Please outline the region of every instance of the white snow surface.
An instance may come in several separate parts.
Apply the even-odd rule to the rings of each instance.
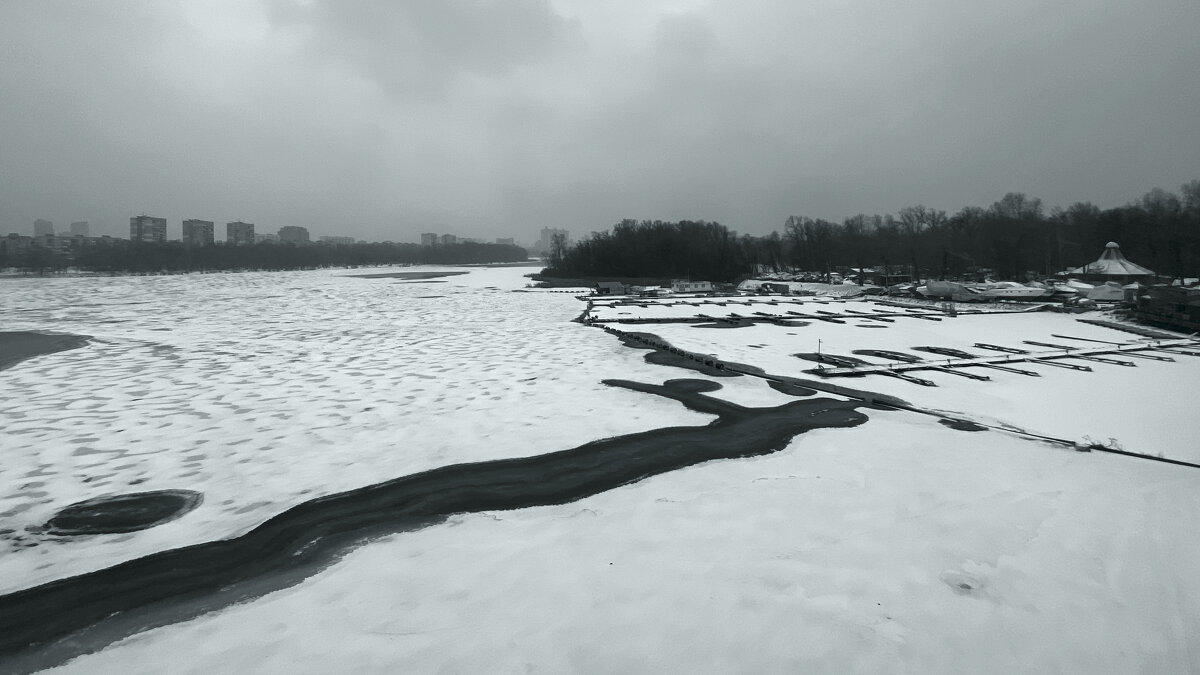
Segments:
[[[876,413],[864,428],[810,432],[774,456],[700,465],[561,506],[461,515],[450,523],[373,542],[304,584],[219,613],[141,634],[53,671],[64,673],[355,672],[748,673],[830,673],[1195,672],[1200,664],[1193,637],[1200,632],[1200,590],[1192,563],[1200,553],[1198,476],[1166,465],[1054,449],[1001,434],[957,432],[903,413]]]
[[[0,538],[0,593],[99,568],[158,550],[237,535],[302,501],[449,464],[540,454],[611,436],[677,424],[702,424],[711,419],[654,396],[635,397],[599,383],[602,378],[663,379],[670,371],[643,363],[642,355],[600,332],[569,322],[583,306],[570,295],[517,293],[529,268],[496,268],[428,283],[350,277],[346,271],[5,280],[0,305],[5,330],[53,331],[94,336],[85,348],[37,357],[0,372],[5,403],[0,408],[0,529],[22,530],[45,523],[58,509],[79,501],[112,494],[178,488],[203,492],[204,504],[182,519],[133,534],[45,541],[37,547],[14,546]]]
[[[804,433],[776,455],[696,465],[564,505],[456,516],[447,523],[370,542],[304,583],[193,620],[148,631],[54,669],[62,673],[354,672],[978,672],[1200,672],[1200,578],[1193,571],[1200,554],[1200,470],[1099,453],[1080,453],[1006,433],[955,431],[915,413],[868,411],[866,425]],[[550,452],[602,437],[709,420],[669,400],[601,385],[602,377],[656,382],[697,373],[652,364],[602,331],[569,322],[584,306],[569,295],[507,292],[524,284],[523,269],[481,269],[434,284],[349,278],[346,271],[100,279],[3,280],[4,330],[46,330],[93,335],[87,348],[38,357],[1,372],[0,526],[18,529],[44,522],[58,507],[104,494],[177,487],[204,492],[205,504],[173,523],[130,535],[83,537],[2,551],[0,581],[5,592],[166,548],[237,534],[300,501],[449,463]],[[1063,437],[1115,438],[1128,449],[1196,460],[1193,392],[1200,358],[1179,356],[1174,364],[1139,361],[1136,369],[1094,363],[1091,374],[1033,365],[1040,378],[982,370],[991,383],[919,371],[942,386],[930,389],[878,376],[835,381],[978,419]],[[680,347],[795,377],[814,365],[789,354],[869,348],[909,351],[915,345],[1011,344],[1056,333],[1123,341],[1133,336],[1076,322],[1066,314],[962,316],[937,322],[904,317],[882,329],[862,330],[866,320],[718,330],[679,324],[627,325],[623,329],[656,333]],[[745,376],[719,379],[719,396],[746,405],[778,405],[791,399]]]
[[[829,383],[894,395],[915,405],[1066,440],[1093,441],[1131,451],[1200,463],[1200,421],[1193,398],[1200,380],[1200,357],[1147,352],[1175,359],[1170,362],[1142,359],[1129,354],[1108,354],[1103,357],[1136,363],[1131,367],[1070,358],[1062,362],[1090,366],[1091,373],[1025,362],[1006,365],[1041,374],[1034,377],[974,366],[966,370],[992,378],[989,382],[972,381],[952,374],[928,370],[905,371],[912,375],[938,384],[929,388],[883,375],[825,379]],[[976,342],[1061,355],[1062,350],[1026,344],[1025,340],[1086,348],[1104,345],[1054,336],[1061,335],[1114,342],[1140,342],[1136,335],[1077,321],[1077,315],[1042,312],[999,314],[964,314],[935,321],[897,316],[891,324],[846,315],[847,310],[894,309],[915,314],[922,311],[883,307],[867,302],[850,301],[830,303],[807,303],[801,310],[813,313],[812,306],[844,316],[844,325],[817,321],[795,328],[762,323],[735,329],[708,329],[682,323],[616,325],[623,330],[652,332],[681,349],[757,366],[772,374],[814,378],[805,372],[818,364],[793,356],[799,352],[854,356],[874,365],[900,362],[853,354],[853,350],[876,349],[905,352],[934,362],[948,358],[911,349],[917,346],[951,347],[982,356],[1003,356],[1000,352],[977,348]]]

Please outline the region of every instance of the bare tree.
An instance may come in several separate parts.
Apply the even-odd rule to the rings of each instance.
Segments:
[[[550,259],[551,267],[559,267],[564,259],[567,249],[567,236],[561,232],[556,232],[551,235],[550,248]]]

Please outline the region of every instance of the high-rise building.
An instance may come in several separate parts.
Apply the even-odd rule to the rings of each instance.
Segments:
[[[439,240],[437,233],[423,233],[421,236],[421,244],[424,246],[429,246],[436,245]]]
[[[213,245],[215,240],[215,226],[213,221],[209,221],[194,219],[186,219],[182,221],[182,240],[186,245],[199,246],[204,246]]]
[[[54,233],[53,223],[50,221],[42,219],[36,219],[34,222],[34,236],[39,237],[49,235],[53,235]]]
[[[166,241],[166,232],[167,226],[165,218],[150,217],[144,214],[130,219],[130,240],[133,241],[161,243]]]
[[[541,230],[541,234],[536,247],[543,252],[550,252],[553,247],[553,240],[556,235],[561,235],[563,239],[564,243],[569,243],[570,239],[569,231],[565,229],[552,228],[546,227]]]
[[[498,245],[504,245],[511,246],[515,245],[513,238],[496,238],[495,243]]]
[[[227,232],[226,243],[232,245],[246,245],[255,243],[254,225],[251,223],[246,223],[239,221],[236,221],[227,223]]]
[[[443,234],[440,238],[440,243],[444,245],[451,245],[457,243],[457,236],[452,234]]]
[[[281,242],[298,244],[310,242],[310,235],[307,228],[299,226],[284,226],[279,228],[278,235]]]
[[[86,237],[90,236],[90,225],[88,221],[78,221],[70,223],[70,234],[73,236],[82,236]]]

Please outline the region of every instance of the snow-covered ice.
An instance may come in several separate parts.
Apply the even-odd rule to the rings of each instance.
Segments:
[[[1001,434],[957,432],[903,413],[878,413],[864,428],[809,432],[778,455],[697,466],[562,506],[462,515],[449,523],[371,543],[303,585],[184,624],[149,631],[54,672],[66,673],[347,672],[911,672],[915,673],[1108,672],[1192,673],[1200,664],[1193,640],[1200,628],[1200,587],[1192,572],[1200,549],[1196,475],[1173,466],[1052,449]]]
[[[69,541],[24,536],[19,542],[0,540],[0,592],[108,565],[157,550],[236,535],[301,501],[448,464],[540,454],[611,436],[675,424],[700,424],[710,419],[668,401],[636,399],[599,383],[603,377],[661,378],[664,372],[600,332],[570,322],[582,306],[570,295],[517,293],[529,268],[480,269],[437,285],[350,277],[347,272],[258,273],[184,276],[4,280],[5,329],[56,331],[94,336],[89,347],[40,357],[0,373],[5,403],[0,409],[0,445],[6,454],[0,473],[0,530],[40,525],[67,504],[108,494],[177,488],[202,491],[205,502],[185,518],[142,532]]]
[[[1015,363],[1010,366],[1039,373],[1040,378],[978,367],[967,370],[991,378],[990,382],[973,382],[956,375],[929,370],[910,371],[912,375],[935,382],[938,387],[925,387],[885,376],[871,375],[859,378],[830,378],[829,382],[893,395],[919,406],[961,414],[985,422],[1015,427],[1039,434],[1078,441],[1115,442],[1123,449],[1200,463],[1200,418],[1190,413],[1189,401],[1200,381],[1200,357],[1160,354],[1175,359],[1172,363],[1122,355],[1107,356],[1137,364],[1131,367],[1074,359],[1063,361],[1092,367],[1092,372],[1081,372],[1043,364]],[[849,318],[842,325],[818,321],[794,328],[762,323],[736,329],[712,330],[681,323],[621,325],[622,329],[652,332],[679,348],[763,368],[767,373],[803,377],[818,364],[795,357],[796,353],[822,353],[852,357],[855,350],[876,349],[898,351],[934,361],[947,359],[912,349],[918,346],[938,346],[959,349],[983,356],[998,354],[974,347],[978,342],[1061,355],[1061,350],[1028,345],[1024,341],[1092,347],[1100,344],[1054,337],[1060,335],[1114,342],[1138,342],[1134,335],[1077,321],[1077,315],[1036,312],[1004,314],[964,314],[935,321],[899,316],[891,323]],[[844,315],[847,310],[866,311],[880,307],[867,302],[847,301],[827,304],[822,310]],[[898,362],[867,356],[854,356],[870,363],[885,364]]]
[[[1080,453],[1006,433],[955,431],[914,413],[871,411],[862,427],[808,431],[776,455],[697,465],[560,506],[458,515],[448,522],[371,542],[300,585],[185,622],[144,632],[55,669],[63,673],[258,672],[1194,672],[1200,669],[1200,581],[1192,571],[1200,552],[1200,470],[1099,453]],[[203,491],[205,504],[177,521],[139,533],[48,541],[29,533],[0,554],[0,583],[6,592],[166,548],[238,534],[300,501],[445,464],[543,453],[614,435],[711,419],[658,397],[605,387],[603,377],[658,382],[697,373],[652,364],[602,331],[569,322],[584,306],[568,294],[516,293],[524,269],[480,269],[433,284],[347,277],[347,271],[98,279],[7,280],[0,302],[6,330],[47,330],[95,336],[89,347],[36,358],[1,372],[0,445],[0,526],[23,531],[69,503],[110,493],[175,488]],[[1130,450],[1197,460],[1191,400],[1200,358],[1179,356],[1175,363],[1138,362],[1138,368],[1094,364],[1091,374],[1034,365],[1040,379],[990,371],[991,383],[932,373],[937,389],[876,376],[838,382],[975,418],[1059,437],[1115,438]],[[686,349],[796,377],[813,365],[790,355],[822,348],[840,355],[867,348],[909,351],[916,345],[1020,344],[1056,333],[1121,341],[1131,337],[1056,314],[966,316],[934,322],[902,317],[883,329],[863,330],[857,322],[712,330],[677,324],[634,325]],[[756,378],[719,378],[719,396],[748,406],[791,401]]]

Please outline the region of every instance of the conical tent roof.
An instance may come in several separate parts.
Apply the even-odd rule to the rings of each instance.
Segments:
[[[1109,242],[1101,256],[1093,263],[1070,271],[1069,273],[1093,276],[1108,276],[1121,277],[1144,276],[1155,276],[1154,272],[1146,268],[1131,262],[1125,258],[1116,242]]]

